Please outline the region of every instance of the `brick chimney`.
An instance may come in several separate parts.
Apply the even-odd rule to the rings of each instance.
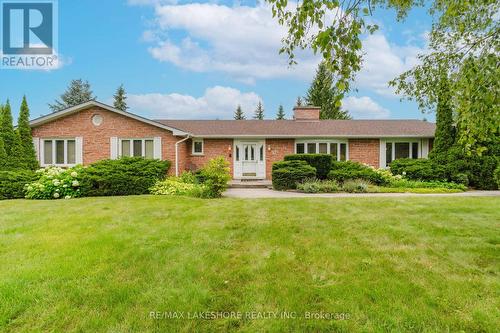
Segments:
[[[320,107],[310,106],[295,106],[293,110],[294,110],[294,120],[299,121],[319,121],[320,117]]]

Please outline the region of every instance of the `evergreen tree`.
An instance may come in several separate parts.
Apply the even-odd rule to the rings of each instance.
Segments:
[[[430,153],[429,157],[438,162],[443,162],[446,160],[448,151],[455,144],[455,129],[453,123],[453,111],[451,105],[451,99],[448,79],[444,76],[441,81],[436,111],[436,127],[435,138],[432,151]]]
[[[264,118],[264,109],[262,104],[259,100],[259,102],[255,111],[254,112],[254,116],[253,118],[257,120],[263,120]]]
[[[301,97],[299,96],[298,95],[296,102],[296,106],[301,106],[303,105],[303,101]]]
[[[36,153],[33,144],[31,129],[29,123],[29,109],[25,95],[23,98],[20,110],[18,121],[17,133],[19,137],[19,141],[21,146],[20,159],[27,169],[36,170],[39,166],[36,156]]]
[[[20,161],[21,151],[21,147],[18,135],[15,133],[13,125],[13,121],[9,99],[6,104],[3,108],[1,120],[1,131],[3,142],[4,148],[7,156],[4,162],[4,168],[11,170],[23,168],[22,162]]]
[[[5,169],[5,165],[7,157],[7,156],[3,139],[3,130],[1,125],[4,123],[2,123],[3,115],[3,106],[4,105],[0,104],[0,171]]]
[[[127,111],[128,107],[126,101],[127,98],[125,90],[122,83],[118,88],[114,96],[114,106],[115,108],[123,111]]]
[[[234,119],[237,120],[245,120],[246,118],[244,112],[242,110],[241,105],[238,105],[234,114]]]
[[[85,102],[96,99],[96,96],[94,96],[89,83],[86,81],[84,82],[81,78],[76,80],[72,80],[69,86],[65,92],[60,96],[61,100],[62,101],[56,100],[54,104],[49,104],[49,106],[52,110],[54,112],[62,110]]]
[[[319,65],[314,79],[308,91],[306,98],[307,105],[311,105],[321,107],[320,116],[321,119],[351,119],[347,111],[341,109],[341,101],[344,95],[333,85],[333,77],[331,73],[324,62],[319,64]]]
[[[278,112],[276,118],[276,120],[284,120],[286,115],[285,114],[284,109],[282,105],[279,105]]]

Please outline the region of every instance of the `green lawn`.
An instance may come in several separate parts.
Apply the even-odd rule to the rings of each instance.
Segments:
[[[142,196],[130,197],[90,198],[54,201],[0,201],[0,331],[56,331],[109,332],[180,331],[188,332],[235,331],[248,332],[337,331],[480,332],[493,332],[500,327],[500,198],[439,197],[245,200],[229,199],[207,200],[184,198]],[[219,315],[234,311],[233,318],[211,319],[192,319],[199,312]],[[336,319],[305,319],[306,313],[333,314]],[[175,315],[185,318],[166,318],[168,311]],[[156,311],[164,313],[153,319],[150,313]],[[279,318],[283,315],[296,318]]]

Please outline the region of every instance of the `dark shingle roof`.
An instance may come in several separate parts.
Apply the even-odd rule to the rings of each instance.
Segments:
[[[435,124],[419,120],[332,120],[310,121],[278,120],[155,120],[163,124],[190,133],[195,136],[204,137],[226,137],[249,136],[282,137],[434,137]]]

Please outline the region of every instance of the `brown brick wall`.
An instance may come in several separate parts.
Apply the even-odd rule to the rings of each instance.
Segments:
[[[266,159],[266,178],[270,180],[272,179],[272,165],[274,162],[283,160],[284,156],[294,153],[294,145],[295,139],[265,139]]]
[[[93,107],[36,127],[32,129],[32,135],[41,139],[45,138],[70,137],[83,137],[83,164],[87,165],[100,160],[110,158],[110,137],[129,138],[139,138],[162,137],[162,159],[171,161],[172,165],[168,174],[175,174],[175,142],[182,138],[173,136],[171,132],[152,125],[111,112],[98,107]],[[94,114],[99,114],[103,116],[103,123],[99,126],[94,126],[91,119]]]
[[[368,164],[374,167],[379,168],[379,156],[380,144],[379,139],[348,139],[349,151],[349,160],[358,162]]]
[[[203,149],[205,154],[201,155],[192,155],[192,140],[188,140],[186,146],[186,170],[196,170],[202,167],[211,159],[219,156],[223,156],[230,164],[231,174],[233,177],[233,139],[204,139]]]

